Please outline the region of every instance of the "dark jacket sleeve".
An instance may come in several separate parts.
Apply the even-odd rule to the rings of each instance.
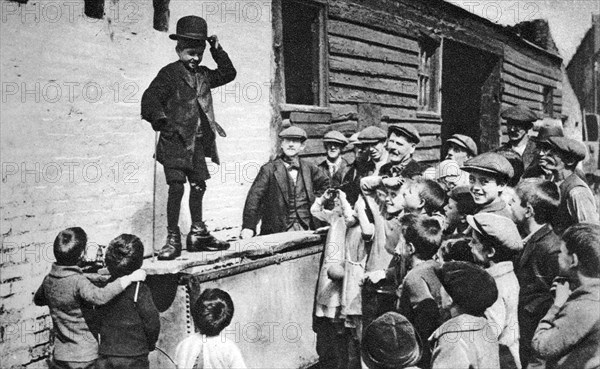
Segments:
[[[143,119],[151,123],[152,127],[156,132],[166,128],[159,125],[159,121],[167,119],[165,111],[167,99],[173,94],[173,87],[174,85],[169,75],[168,68],[166,67],[159,71],[159,73],[151,83],[142,96],[141,107],[141,115]]]
[[[258,174],[253,183],[248,193],[245,204],[243,214],[243,220],[242,229],[251,229],[256,231],[256,227],[262,216],[262,204],[265,200],[268,189],[271,172],[268,164],[261,166]]]
[[[39,287],[34,296],[34,301],[35,305],[40,306],[44,306],[48,305],[48,303],[44,290],[44,284],[42,283],[43,284]]]
[[[217,70],[208,70],[209,85],[211,89],[221,86],[234,80],[237,74],[237,72],[232,63],[227,53],[226,53],[220,45],[218,49],[211,48],[210,51],[213,58],[217,65]]]
[[[326,191],[329,186],[330,181],[328,177],[319,167],[315,166],[311,166],[312,170],[312,179],[314,196],[319,197]]]
[[[160,330],[160,324],[159,313],[153,301],[151,292],[145,283],[140,283],[140,286],[138,298],[136,305],[138,312],[143,323],[149,350],[153,351],[159,336]]]

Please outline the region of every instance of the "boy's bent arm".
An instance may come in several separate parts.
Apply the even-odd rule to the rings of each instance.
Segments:
[[[256,232],[256,226],[261,218],[261,203],[265,198],[269,182],[269,174],[266,166],[263,164],[248,193],[243,212],[243,220],[242,229],[250,229]]]
[[[166,100],[172,95],[172,82],[170,77],[163,67],[142,96],[141,107],[141,115],[143,119],[151,123],[152,127],[155,131],[162,131],[165,127],[161,126],[161,122],[167,121],[167,117],[165,111]]]
[[[35,305],[40,306],[44,306],[48,305],[48,303],[44,290],[44,285],[42,282],[42,284],[35,293],[33,301],[34,301]]]
[[[140,283],[139,296],[136,306],[139,314],[144,325],[144,329],[146,336],[149,350],[153,351],[159,336],[160,330],[160,324],[159,313],[153,301],[151,292],[147,286],[143,283]]]
[[[237,72],[227,53],[222,49],[220,44],[217,49],[211,47],[210,51],[213,58],[217,65],[217,70],[209,70],[208,73],[209,85],[211,89],[221,86],[234,80],[237,74]]]
[[[94,305],[103,305],[107,303],[125,290],[120,279],[118,279],[108,284],[102,288],[96,286],[83,275],[79,278],[77,285],[78,290],[77,291],[78,295],[85,301]]]

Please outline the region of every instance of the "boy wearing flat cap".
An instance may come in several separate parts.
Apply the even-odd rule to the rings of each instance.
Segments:
[[[261,222],[261,235],[290,231],[297,231],[311,229],[315,229],[314,221],[309,209],[315,200],[315,196],[320,196],[327,188],[329,181],[326,175],[316,166],[299,158],[300,152],[304,149],[307,136],[303,129],[292,126],[280,132],[282,154],[275,159],[262,166],[248,193],[244,208],[242,229],[240,237],[243,239],[253,237],[256,233],[256,226]]]
[[[470,369],[475,368],[500,369],[499,354],[499,346],[493,327],[484,316],[484,312],[498,299],[498,292],[495,281],[486,271],[471,263],[458,261],[445,262],[441,267],[435,269],[436,274],[443,287],[441,291],[442,307],[448,310],[452,318],[440,326],[429,338],[433,349],[431,367],[435,369]]]
[[[222,48],[216,36],[208,37],[206,20],[196,16],[186,16],[177,21],[177,33],[168,36],[177,42],[176,51],[180,59],[163,67],[142,96],[141,110],[142,118],[150,122],[154,131],[161,132],[156,149],[156,160],[163,165],[167,183],[169,185],[167,207],[168,234],[166,243],[159,253],[158,258],[162,260],[173,260],[181,254],[181,235],[178,225],[180,209],[186,180],[190,182],[190,196],[189,203],[192,220],[192,226],[187,239],[187,251],[209,251],[222,250],[229,247],[228,243],[215,239],[208,231],[203,221],[202,210],[202,203],[207,181],[210,177],[204,157],[210,157],[215,164],[219,164],[215,138],[217,133],[224,138],[225,132],[215,120],[211,90],[232,81],[236,75],[236,71],[226,52]],[[211,54],[217,65],[217,70],[212,70],[200,65],[207,41],[210,45]]]
[[[381,167],[379,171],[379,175],[392,177],[399,176],[406,178],[413,178],[422,174],[423,170],[418,162],[414,160],[412,156],[420,140],[420,136],[418,131],[412,124],[390,124],[388,130],[386,148],[388,152],[388,158],[389,162]]]
[[[498,215],[487,213],[480,213],[473,216],[467,216],[467,221],[472,230],[471,234],[472,238],[470,245],[475,262],[485,268],[488,273],[494,278],[498,291],[498,299],[492,306],[487,309],[485,314],[494,328],[500,344],[500,359],[501,367],[521,368],[519,348],[518,302],[520,286],[514,272],[513,261],[524,247],[516,226],[511,219]]]
[[[449,160],[453,160],[457,162],[461,167],[465,161],[477,156],[478,150],[476,145],[472,138],[468,136],[460,134],[453,134],[447,141],[448,145],[448,149],[447,154],[445,159]]]
[[[477,207],[477,213],[484,212],[498,214],[511,219],[511,214],[505,202],[501,199],[500,195],[505,188],[509,179],[513,176],[513,169],[509,161],[500,154],[488,152],[466,161],[461,169],[469,173],[470,192]]]
[[[534,141],[529,139],[528,131],[533,127],[533,122],[538,120],[537,114],[532,110],[526,106],[522,105],[518,105],[506,109],[501,113],[501,117],[506,120],[509,141],[501,146],[500,149],[507,150],[513,150],[521,156],[523,162],[524,168],[528,167],[534,159],[537,149]]]
[[[561,195],[561,202],[552,222],[555,232],[560,234],[571,225],[583,222],[599,223],[598,209],[596,207],[594,197],[589,187],[575,172],[577,164],[585,158],[587,150],[584,144],[576,140],[564,137],[553,136],[539,142],[540,150],[540,166],[550,173],[553,181],[559,186]]]
[[[326,153],[326,159],[317,166],[319,167],[329,179],[329,187],[334,188],[340,186],[343,182],[344,177],[350,168],[348,161],[342,156],[342,149],[348,144],[348,140],[340,131],[329,131],[324,135],[323,142]]]

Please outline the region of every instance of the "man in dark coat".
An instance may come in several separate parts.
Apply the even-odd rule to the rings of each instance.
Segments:
[[[227,243],[215,239],[207,230],[202,218],[202,201],[206,186],[205,181],[210,177],[204,157],[210,157],[215,164],[219,164],[215,140],[215,132],[224,137],[225,133],[215,120],[210,90],[232,81],[236,75],[236,71],[226,52],[222,48],[216,36],[207,37],[207,26],[204,19],[194,16],[185,16],[178,21],[176,34],[170,35],[171,39],[177,40],[176,51],[180,59],[163,67],[142,96],[142,118],[151,123],[154,130],[161,132],[156,151],[156,159],[163,165],[169,192],[167,207],[168,234],[166,244],[159,253],[159,260],[172,260],[181,254],[181,235],[178,225],[179,215],[186,179],[190,181],[190,210],[192,218],[192,225],[187,241],[187,251],[201,251],[220,250],[230,247]],[[200,65],[207,41],[211,47],[211,54],[218,66],[215,71]]]
[[[328,131],[323,138],[323,142],[326,152],[326,159],[321,162],[318,166],[329,179],[329,187],[334,188],[340,186],[343,182],[343,178],[350,169],[350,165],[346,159],[342,155],[343,148],[348,144],[348,140],[340,131]]]
[[[418,131],[412,124],[390,124],[388,130],[386,148],[388,152],[388,158],[389,162],[381,167],[379,171],[379,175],[384,176],[401,176],[405,178],[412,178],[422,174],[423,170],[418,162],[413,159],[413,154],[420,141],[420,136]]]
[[[523,167],[527,169],[536,156],[537,150],[535,142],[529,138],[528,132],[533,128],[533,124],[538,118],[537,114],[532,110],[526,106],[522,105],[518,105],[506,109],[501,113],[501,117],[506,120],[509,141],[501,146],[498,150],[511,150],[517,153],[521,156],[523,163]]]
[[[299,153],[304,149],[307,136],[305,131],[297,127],[289,127],[280,133],[282,153],[279,157],[262,166],[248,193],[244,208],[242,229],[240,237],[243,239],[253,237],[256,233],[257,224],[261,221],[261,235],[290,231],[306,230],[315,228],[313,219],[310,212],[310,208],[314,201],[316,196],[320,196],[328,187],[329,180],[325,174],[316,166],[299,158]]]

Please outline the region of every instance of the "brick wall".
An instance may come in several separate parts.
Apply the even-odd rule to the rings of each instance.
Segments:
[[[83,1],[30,0],[26,5],[5,1],[1,3],[0,26],[2,101],[0,134],[2,150],[1,214],[0,295],[0,367],[43,367],[45,358],[51,350],[50,337],[51,322],[47,308],[33,307],[32,296],[53,262],[52,243],[58,231],[71,226],[81,226],[86,230],[91,244],[106,244],[119,233],[133,233],[141,237],[149,252],[152,246],[152,213],[156,215],[156,248],[160,247],[166,233],[165,209],[167,188],[160,164],[156,176],[156,207],[153,211],[153,130],[139,116],[141,95],[161,67],[176,59],[173,42],[167,34],[152,30],[152,2],[137,0],[106,1],[104,20],[95,20],[83,17]],[[217,140],[222,161],[222,167],[210,166],[213,173],[205,199],[205,218],[210,228],[225,238],[238,233],[246,193],[260,165],[267,160],[272,149],[270,126],[272,111],[269,100],[272,59],[270,6],[268,2],[233,1],[219,2],[173,0],[171,4],[170,32],[174,32],[177,19],[190,13],[207,18],[210,33],[217,34],[239,72],[234,82],[213,92],[217,120],[226,130],[229,137]],[[190,225],[185,205],[181,225],[184,233]],[[207,50],[205,57],[207,65],[215,67]]]

